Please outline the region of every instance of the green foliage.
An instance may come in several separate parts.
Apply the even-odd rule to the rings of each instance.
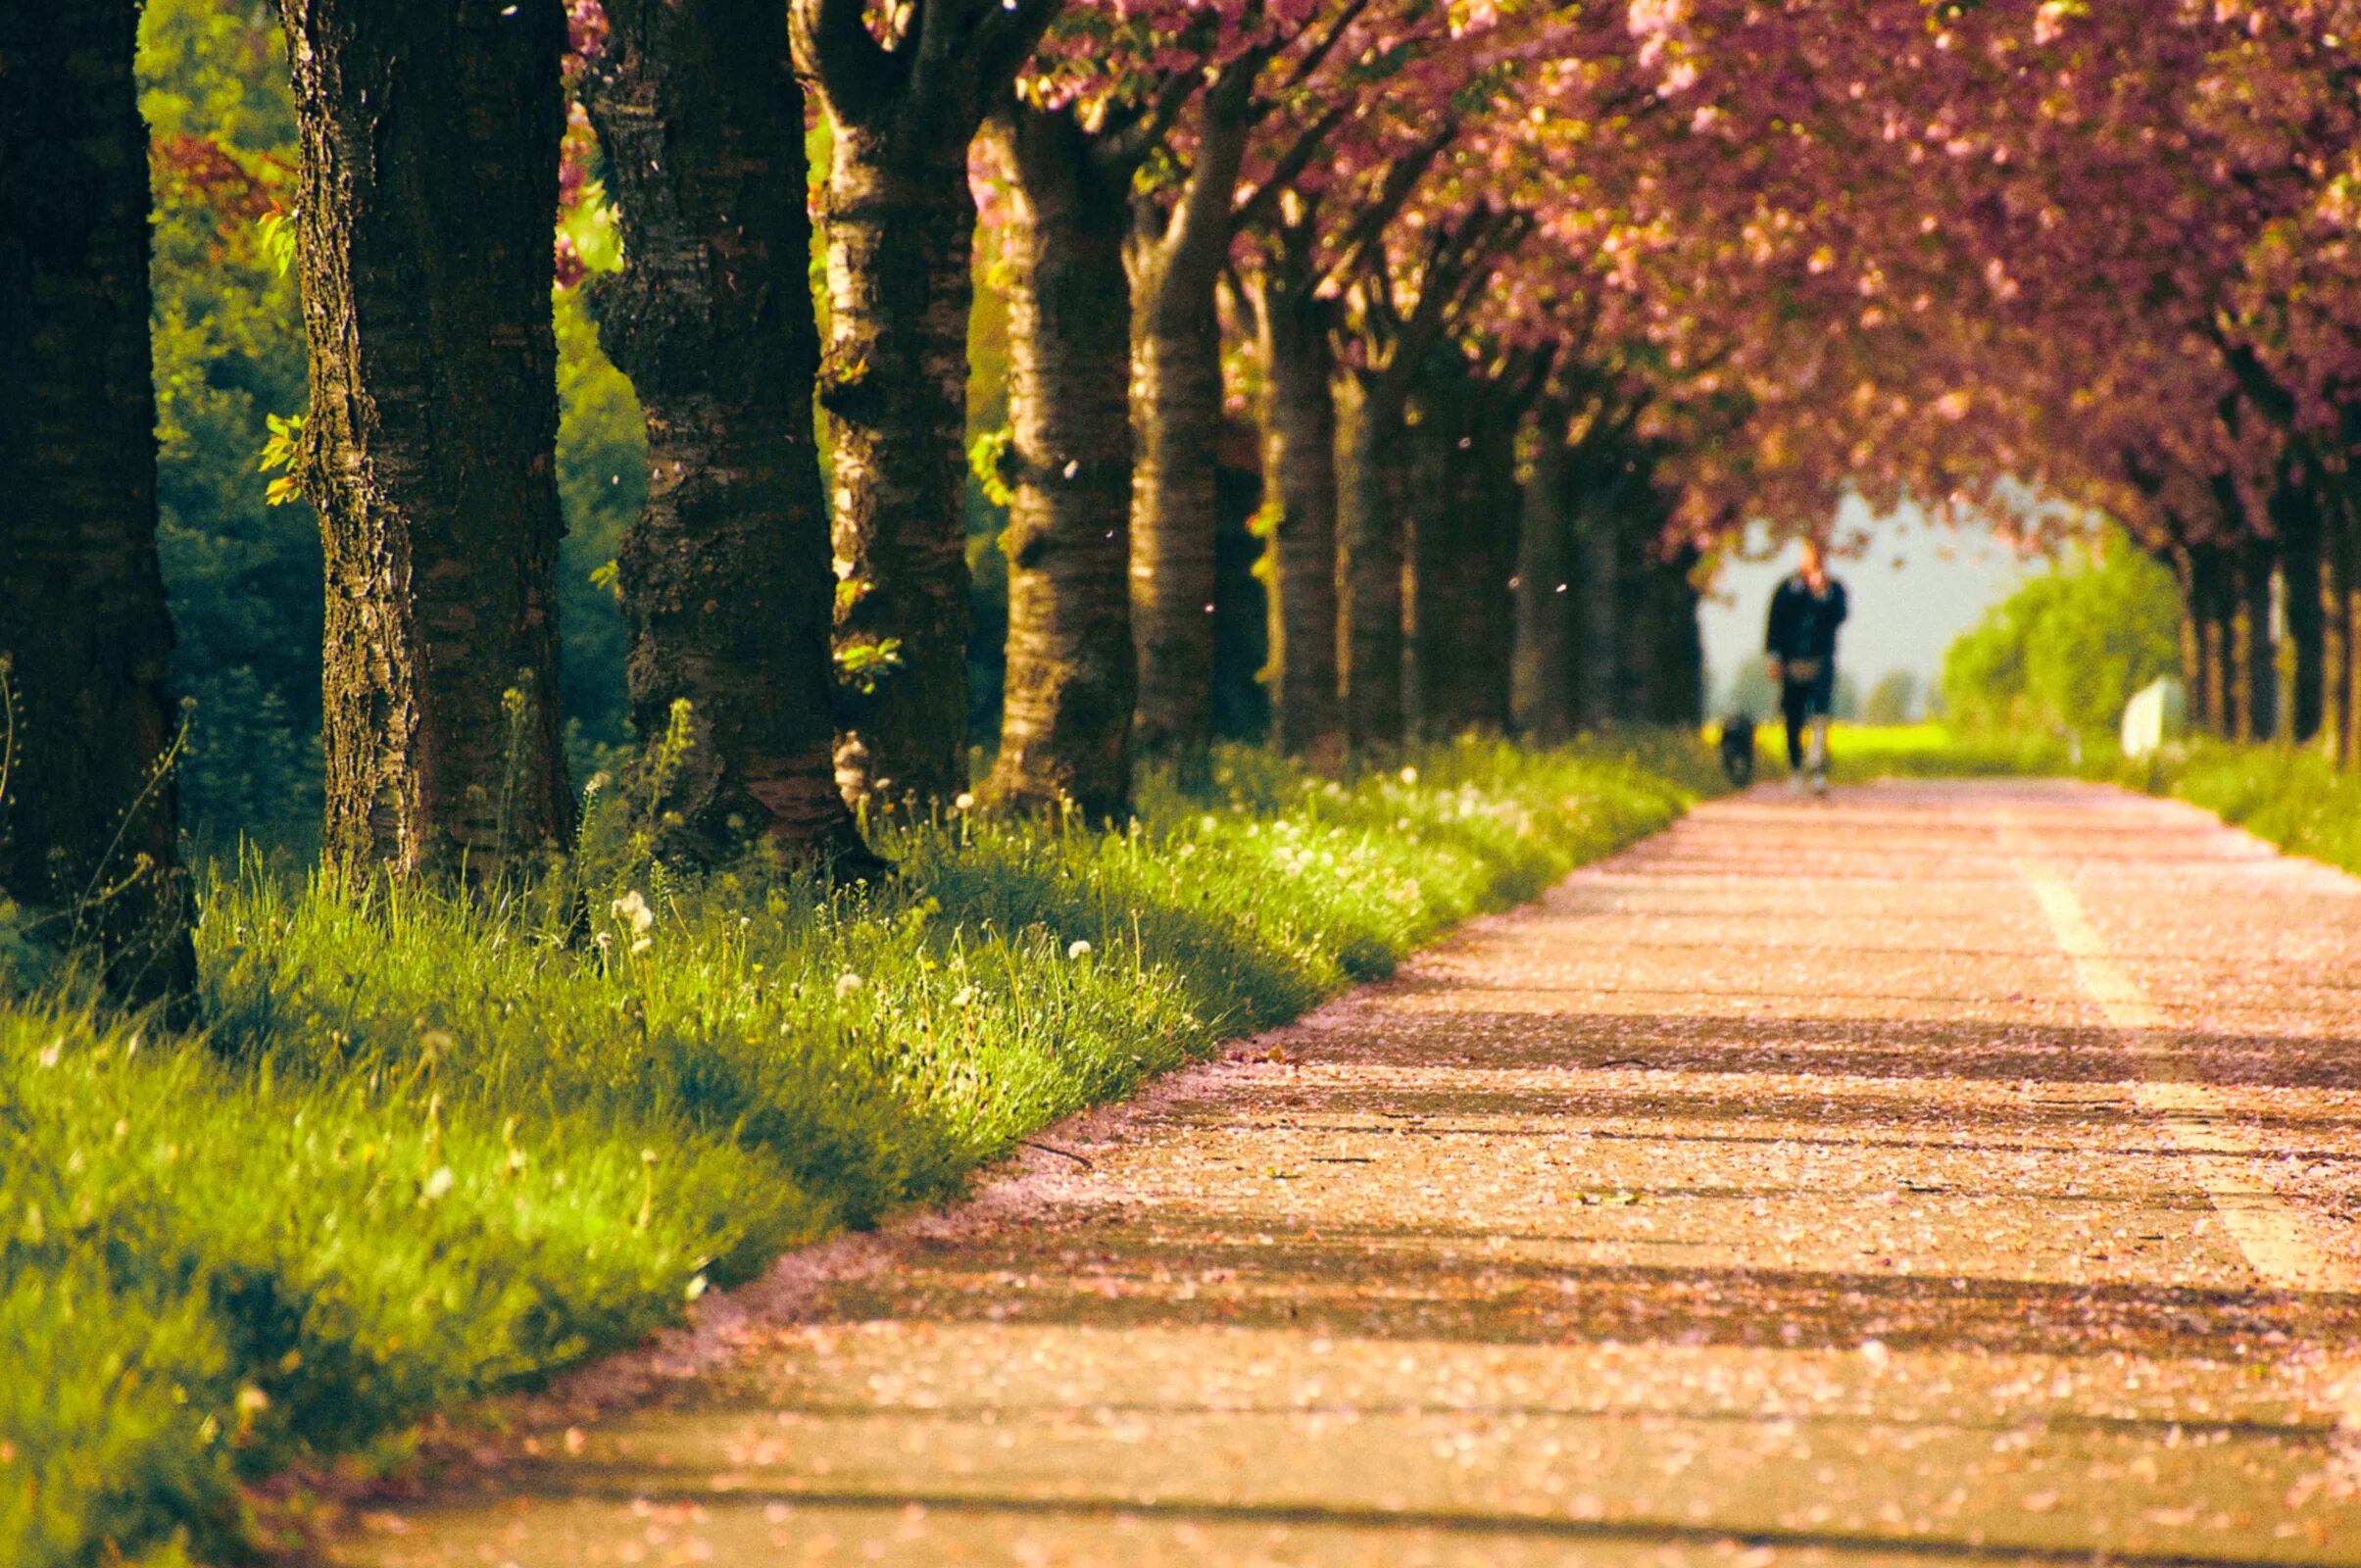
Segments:
[[[1875,726],[1907,725],[1916,719],[1920,696],[1920,682],[1915,673],[1904,669],[1894,669],[1882,676],[1872,687],[1861,708],[1861,718],[1864,723]]]
[[[593,770],[598,749],[621,746],[630,739],[624,666],[628,640],[611,571],[624,531],[644,507],[647,484],[646,437],[642,412],[628,380],[601,352],[583,291],[561,291],[556,302],[561,421],[557,449],[557,479],[566,529],[560,556],[561,702],[573,751],[574,776],[579,780]]]
[[[321,550],[310,510],[268,505],[286,480],[257,477],[258,456],[289,453],[281,413],[304,407],[306,371],[295,287],[271,242],[286,225],[263,226],[292,202],[293,109],[276,31],[265,10],[205,0],[153,0],[143,9],[138,62],[144,112],[151,129],[154,219],[152,337],[159,422],[159,548],[175,624],[175,684],[188,703],[190,760],[182,778],[183,820],[202,835],[222,837],[241,829],[279,842],[301,842],[317,819]]]
[[[1648,761],[1694,776],[1702,757],[1686,739],[1612,758],[1462,744],[1347,788],[1257,754],[1224,753],[1205,795],[1148,780],[1144,820],[1121,834],[957,818],[879,832],[904,873],[890,889],[829,897],[808,879],[754,864],[694,884],[657,864],[619,802],[594,790],[580,856],[528,896],[492,908],[409,888],[319,878],[295,887],[248,865],[208,890],[199,939],[208,1037],[148,1039],[58,1001],[0,1013],[0,1325],[16,1373],[0,1385],[0,1560],[32,1568],[235,1548],[238,1481],[365,1444],[417,1415],[631,1342],[706,1287],[746,1278],[783,1249],[957,1189],[968,1173],[1037,1128],[1386,969],[1456,918],[1517,899],[1671,818],[1688,796]]]
[[[1935,724],[1885,730],[1840,730],[1833,746],[1839,777],[2079,776],[2189,801],[2286,850],[2361,875],[2361,774],[2339,769],[2318,751],[2202,741],[2192,745],[2170,744],[2158,758],[2127,760],[2111,743],[2094,744],[2079,752],[2050,733],[1956,733]]]
[[[2154,764],[2121,764],[2125,782],[2189,801],[2292,853],[2304,855],[2361,875],[2361,774],[2336,768],[2317,751],[2205,742],[2189,749],[2174,747]]]
[[[1946,714],[1968,729],[2035,728],[2091,734],[2113,729],[2129,697],[2150,680],[2179,671],[2179,595],[2170,571],[2112,532],[2103,539],[2096,563],[2077,562],[2050,575],[2031,580],[1953,643],[1946,655],[1942,686]]]

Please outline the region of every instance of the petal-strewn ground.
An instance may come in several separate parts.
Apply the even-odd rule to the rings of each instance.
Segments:
[[[460,1487],[369,1518],[348,1557],[376,1565],[677,1563],[1459,1564],[2087,1559],[2361,1564],[2361,882],[2271,851],[2189,808],[2070,784],[1929,783],[1727,801],[1254,1047],[1262,1059],[1186,1073],[1126,1110],[1071,1124],[975,1202],[797,1264],[715,1314],[738,1351]]]

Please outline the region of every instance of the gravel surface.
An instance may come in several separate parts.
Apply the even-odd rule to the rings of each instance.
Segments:
[[[364,1516],[341,1560],[380,1565],[682,1563],[1429,1564],[2116,1561],[2361,1563],[2361,881],[2283,856],[2187,807],[2078,784],[1890,783],[1800,802],[1769,789],[1722,803],[1222,1062],[1048,1135],[970,1203],[809,1254],[704,1312],[698,1328],[526,1406],[516,1443],[422,1495]]]

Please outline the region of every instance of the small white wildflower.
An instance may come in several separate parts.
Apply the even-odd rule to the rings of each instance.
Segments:
[[[865,983],[861,975],[851,971],[840,973],[835,982],[835,994],[840,1000],[852,998],[862,989]]]
[[[654,912],[639,890],[632,890],[611,904],[611,914],[626,926],[635,937],[644,937],[651,931],[655,921]],[[636,943],[633,951],[640,951]]]
[[[1093,944],[1087,940],[1077,939],[1069,945],[1065,954],[1070,960],[1078,960],[1091,955],[1094,951]]]
[[[951,1004],[956,1007],[964,1008],[972,1004],[977,999],[976,989],[971,985],[962,987],[951,998]]]
[[[970,792],[961,792],[954,798],[953,807],[959,811],[967,811],[975,806],[975,797]]]
[[[1418,783],[1419,775],[1415,766],[1405,764],[1400,771],[1399,777],[1403,786],[1414,786]]]
[[[449,1193],[456,1184],[456,1174],[448,1164],[439,1167],[426,1178],[421,1189],[422,1197],[428,1200],[438,1200]]]
[[[1212,833],[1218,826],[1217,818],[1213,814],[1208,813],[1201,816],[1199,825],[1201,832]]]

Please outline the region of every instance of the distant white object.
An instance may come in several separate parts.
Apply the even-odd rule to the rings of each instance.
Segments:
[[[2134,695],[2126,705],[2121,721],[2121,744],[2125,757],[2141,760],[2157,753],[2168,738],[2178,737],[2186,722],[2187,699],[2183,683],[2171,677],[2160,677]]]

